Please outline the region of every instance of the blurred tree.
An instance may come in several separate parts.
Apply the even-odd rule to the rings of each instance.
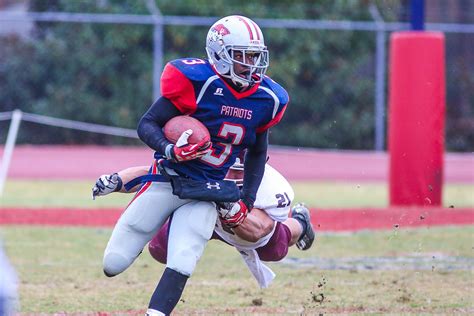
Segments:
[[[0,39],[0,111],[20,108],[25,111],[64,118],[131,128],[135,128],[140,117],[152,102],[152,27],[135,25],[62,23],[38,22],[30,41],[24,42],[14,37]],[[302,29],[282,29],[262,28],[271,54],[268,75],[284,85],[290,94],[290,106],[281,124],[272,130],[270,141],[274,144],[339,149],[372,149],[374,136],[374,32],[322,31]],[[246,15],[256,20],[260,18],[359,20],[371,20],[368,8],[372,1],[321,0],[317,2],[306,0],[290,4],[285,0],[264,0],[244,3],[240,1],[200,1],[198,6],[193,0],[160,0],[155,2],[163,15],[183,15],[220,17],[232,14]],[[31,11],[49,11],[103,13],[149,14],[145,1],[123,0],[84,0],[80,1],[46,0],[31,2]],[[165,60],[183,57],[205,57],[204,44],[208,26],[165,26]],[[39,143],[131,143],[127,140],[72,131],[48,132],[31,124],[27,135],[22,131],[23,141]],[[386,21],[394,21],[403,7],[399,0],[375,1]],[[462,135],[466,140],[457,150],[472,148],[474,140]]]

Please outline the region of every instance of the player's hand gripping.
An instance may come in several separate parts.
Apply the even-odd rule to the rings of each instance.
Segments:
[[[95,201],[95,196],[103,196],[119,190],[121,189],[122,185],[122,181],[120,177],[117,173],[112,173],[114,174],[100,176],[92,189],[92,196]]]
[[[219,219],[223,225],[230,228],[234,228],[240,225],[244,221],[247,216],[249,211],[249,207],[241,200],[235,202],[223,202],[217,203],[217,210],[219,214]]]
[[[188,141],[189,137],[192,135],[193,131],[190,129],[183,132],[177,141],[175,145],[169,145],[166,150],[165,154],[167,158],[172,160],[176,162],[182,162],[191,160],[199,158],[207,154],[211,149],[211,142],[203,140],[196,144],[189,144]]]

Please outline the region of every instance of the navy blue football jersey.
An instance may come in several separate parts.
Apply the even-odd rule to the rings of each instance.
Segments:
[[[201,158],[181,163],[165,162],[165,166],[172,168],[182,175],[201,180],[220,180],[224,178],[228,169],[242,150],[254,144],[257,133],[262,133],[279,122],[283,116],[289,100],[286,90],[273,80],[267,77],[260,83],[241,93],[235,90],[215,72],[213,66],[206,60],[194,58],[184,58],[171,61],[166,65],[161,78],[161,90],[162,96],[170,100],[182,114],[191,116],[202,122],[210,132],[212,144],[212,151]]]

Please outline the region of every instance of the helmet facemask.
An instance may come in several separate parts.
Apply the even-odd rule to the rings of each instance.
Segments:
[[[243,161],[239,158],[237,158],[235,163],[230,167],[225,179],[226,180],[235,182],[236,184],[239,188],[243,187],[244,170],[244,166]]]
[[[269,64],[269,56],[267,48],[241,47],[230,47],[225,51],[232,64],[229,74],[224,76],[229,78],[238,86],[246,87],[251,86],[262,81],[263,79]],[[243,68],[244,72],[236,73],[236,68]]]

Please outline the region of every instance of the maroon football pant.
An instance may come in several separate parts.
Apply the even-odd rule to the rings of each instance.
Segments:
[[[287,255],[288,251],[289,243],[291,239],[291,232],[287,226],[279,222],[277,222],[274,233],[266,245],[256,249],[260,259],[263,261],[280,261]],[[166,264],[168,239],[169,221],[168,220],[150,242],[148,247],[150,253],[154,259],[161,263]],[[216,239],[225,242],[221,237],[214,232],[211,239]]]

